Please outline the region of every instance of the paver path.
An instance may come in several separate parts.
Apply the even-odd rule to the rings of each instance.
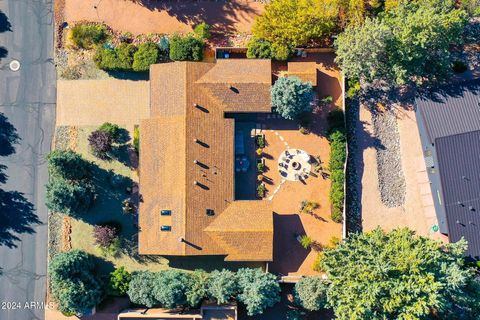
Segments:
[[[152,1],[110,0],[65,0],[65,6],[64,17],[67,22],[72,22],[84,20],[99,22],[104,22],[115,30],[130,32],[134,34],[188,32],[192,31],[192,27],[203,21],[214,26],[215,30],[228,33],[241,32],[249,32],[255,17],[263,12],[263,4],[249,0],[211,1]]]

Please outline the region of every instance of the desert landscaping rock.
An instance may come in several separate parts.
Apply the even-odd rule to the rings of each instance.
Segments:
[[[376,154],[378,174],[378,182],[381,199],[384,205],[390,208],[401,206],[405,203],[406,186],[401,161],[400,141],[396,118],[392,111],[388,111],[373,113],[372,116],[373,126],[376,139]]]

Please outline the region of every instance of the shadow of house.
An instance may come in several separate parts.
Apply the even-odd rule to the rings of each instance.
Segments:
[[[5,47],[1,46],[0,47],[0,62],[1,60],[1,59],[6,58],[8,55],[8,51]]]
[[[8,18],[3,11],[0,10],[0,33],[8,31],[12,32],[11,25]]]
[[[212,2],[208,1],[190,2],[186,3],[173,1],[161,1],[137,0],[137,3],[152,11],[166,11],[170,16],[174,17],[180,22],[194,26],[200,23],[205,22],[212,26],[212,32],[217,33],[231,34],[235,32],[234,24],[246,16],[255,15],[259,15],[260,11],[250,6],[247,2],[233,1]]]
[[[300,218],[298,214],[282,214],[274,213],[274,241],[273,262],[268,266],[271,272],[281,275],[286,275],[292,272],[298,271],[300,267],[305,260],[309,253],[310,249],[304,249],[296,238],[297,235],[305,235],[306,233]]]
[[[208,255],[204,256],[161,256],[169,261],[169,267],[189,270],[193,270],[200,269],[210,272],[214,270],[228,269],[229,270],[236,271],[241,268],[264,268],[265,264],[262,262],[225,262],[225,256],[221,255]]]

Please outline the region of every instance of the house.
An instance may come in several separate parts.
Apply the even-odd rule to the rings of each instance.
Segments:
[[[455,242],[463,238],[467,239],[469,245],[467,253],[469,257],[476,258],[480,257],[480,80],[475,80],[462,83],[454,83],[436,90],[434,94],[416,99],[416,116],[432,192],[435,209],[439,223],[439,229],[441,233],[448,235],[450,241]]]
[[[152,65],[150,71],[150,117],[140,122],[140,144],[139,183],[141,198],[139,210],[139,253],[147,255],[188,256],[218,255],[225,256],[225,261],[273,261],[273,213],[270,200],[235,200],[235,115],[245,113],[271,113],[270,92],[272,81],[270,60],[225,59],[216,63],[178,62]]]

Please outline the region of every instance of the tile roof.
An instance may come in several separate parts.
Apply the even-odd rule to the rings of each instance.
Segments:
[[[317,66],[316,62],[305,62],[288,62],[288,76],[296,76],[301,80],[305,82],[310,82],[313,86],[317,86]]]
[[[174,255],[227,255],[226,260],[245,261],[272,261],[273,231],[273,218],[272,209],[269,201],[235,201],[234,188],[234,138],[235,120],[224,116],[227,111],[244,112],[253,111],[270,112],[271,65],[269,60],[236,60],[213,63],[179,62],[151,66],[151,117],[140,124],[140,191],[143,201],[140,205],[139,226],[139,252],[143,254]],[[161,216],[160,211],[164,209],[171,210],[171,216]],[[171,225],[171,231],[160,231],[161,225]],[[230,85],[239,89],[240,93],[231,92]],[[213,215],[207,215],[206,209],[213,209]]]

